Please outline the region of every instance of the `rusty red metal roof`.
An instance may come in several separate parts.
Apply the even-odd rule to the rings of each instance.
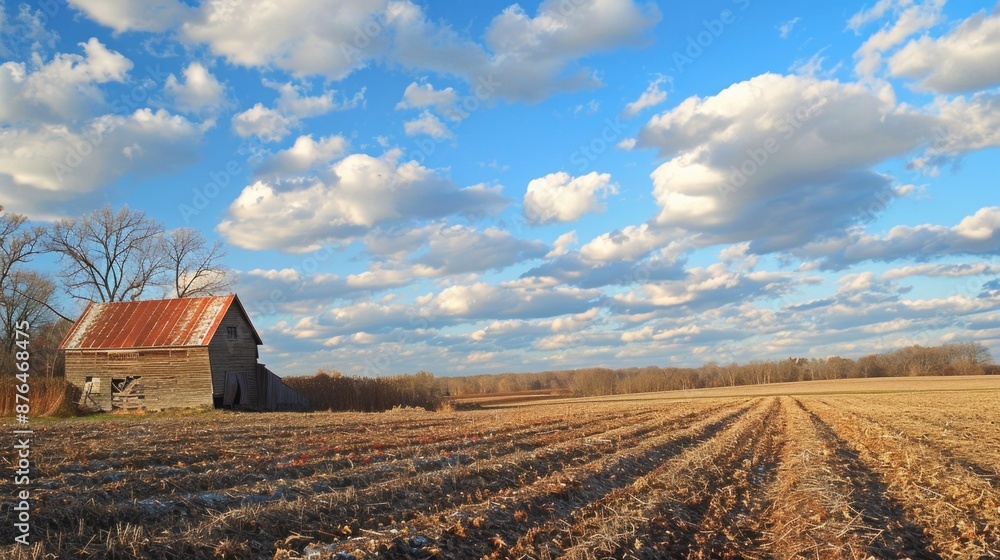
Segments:
[[[89,304],[63,340],[60,349],[112,349],[199,346],[207,346],[218,328],[224,316],[234,304],[250,324],[249,318],[235,294],[223,296]],[[251,324],[251,329],[258,345],[263,343]]]

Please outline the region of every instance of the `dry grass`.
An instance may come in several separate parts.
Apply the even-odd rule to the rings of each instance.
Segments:
[[[78,415],[79,411],[76,405],[81,395],[80,389],[67,382],[62,378],[30,378],[29,383],[30,389],[27,395],[30,407],[30,417],[66,417]],[[7,377],[2,379],[0,387],[0,415],[7,417],[14,416],[17,403],[15,386],[21,384],[12,377]]]

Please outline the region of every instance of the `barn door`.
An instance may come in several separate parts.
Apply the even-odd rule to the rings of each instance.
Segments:
[[[237,373],[227,372],[223,398],[223,407],[229,407],[240,406],[246,404],[248,400],[247,383],[245,374],[241,373]]]

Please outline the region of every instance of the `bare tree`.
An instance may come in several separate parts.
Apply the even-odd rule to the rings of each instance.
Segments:
[[[31,363],[30,369],[37,374],[42,374],[46,377],[65,377],[65,353],[59,350],[59,345],[74,323],[67,320],[55,320],[57,321],[42,323],[37,327],[32,327],[31,353],[30,357]]]
[[[46,250],[59,254],[63,267],[61,277],[68,294],[75,298],[92,301],[113,302],[139,299],[147,289],[159,286],[163,278],[166,260],[161,248],[162,225],[142,212],[125,207],[115,213],[109,205],[78,218],[60,220],[54,224],[45,242]]]
[[[40,227],[31,228],[25,227],[26,217],[19,214],[4,211],[4,207],[0,204],[0,299],[7,296],[6,283],[16,269],[27,262],[38,252],[36,246],[44,234],[44,229]]]
[[[230,269],[220,262],[226,257],[226,251],[224,246],[219,240],[210,245],[200,232],[191,228],[180,228],[167,232],[162,239],[162,245],[169,274],[173,281],[173,289],[176,296],[182,298],[216,294],[227,291],[234,282],[234,278]]]
[[[953,355],[953,360],[964,361],[973,364],[991,364],[993,360],[992,356],[988,348],[979,342],[967,341],[948,345]]]
[[[2,309],[0,309],[0,333],[2,345],[0,359],[0,364],[6,366],[11,364],[16,351],[17,338],[15,334],[17,330],[24,329],[20,324],[26,323],[35,326],[52,321],[53,316],[49,302],[55,291],[55,284],[50,280],[33,271],[16,270],[8,276]]]
[[[8,365],[13,358],[16,339],[14,335],[17,323],[22,320],[35,321],[41,311],[45,308],[54,288],[49,281],[46,286],[45,279],[34,273],[24,272],[21,267],[37,253],[38,242],[45,232],[41,227],[26,227],[26,217],[19,214],[7,212],[0,205],[0,364],[2,371],[9,371]]]

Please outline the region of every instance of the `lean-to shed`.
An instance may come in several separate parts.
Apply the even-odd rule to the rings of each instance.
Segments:
[[[258,361],[258,347],[262,342],[237,296],[233,294],[224,296],[89,304],[60,345],[66,355],[66,379],[83,390],[82,405],[93,409],[140,408],[155,409],[204,406],[257,408],[273,410],[307,408],[309,401],[291,389]]]

